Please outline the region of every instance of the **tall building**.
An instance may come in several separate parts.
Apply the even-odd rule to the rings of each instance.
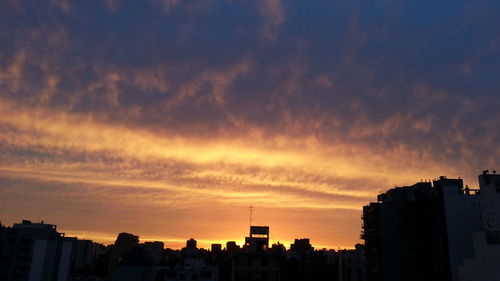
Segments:
[[[376,203],[371,203],[363,208],[363,237],[365,241],[365,252],[367,263],[367,272],[368,280],[379,281],[434,280],[449,281],[450,277],[449,263],[447,257],[446,233],[443,204],[439,201],[439,192],[433,188],[431,183],[423,182],[415,185],[395,188],[379,195]]]
[[[485,281],[500,281],[500,187],[500,176],[494,170],[492,174],[485,170],[479,177],[479,181],[480,191],[478,195],[479,199],[474,208],[480,212],[475,212],[481,224],[480,229],[476,229],[472,234],[472,255],[465,259],[459,268],[459,276],[461,281],[474,281],[478,280]]]
[[[339,273],[338,280],[341,281],[365,281],[364,260],[364,245],[356,244],[355,249],[343,250],[338,250],[338,264],[339,268],[338,273]]]
[[[93,265],[94,259],[98,257],[101,252],[103,245],[94,242],[90,240],[76,240],[73,245],[72,256],[72,266],[74,270],[89,270]]]
[[[474,236],[478,233],[483,233],[484,238],[500,230],[500,197],[495,185],[499,176],[486,172],[479,176],[481,189],[474,190],[464,186],[462,179],[449,179],[443,176],[432,182],[423,182],[410,186],[398,187],[379,195],[377,202],[371,203],[363,208],[363,237],[365,241],[365,252],[368,280],[385,281],[423,280],[460,281],[462,275],[472,274],[473,266],[464,267],[465,263],[473,258],[475,254]]]
[[[135,235],[123,232],[118,235],[116,240],[109,253],[109,257],[107,273],[106,280],[112,280],[114,276],[116,267],[125,253],[134,249],[138,247],[139,237]]]
[[[63,233],[57,232],[55,225],[40,223],[33,223],[27,220],[23,220],[21,224],[15,224],[11,227],[6,227],[0,226],[0,280],[5,281],[15,280],[38,281],[64,281],[68,280],[70,269],[71,258],[73,245],[77,238],[66,238]]]
[[[269,250],[269,226],[250,226],[250,236],[245,238],[245,245],[242,251],[234,253],[232,265],[233,270],[232,275],[232,281],[250,281],[254,280],[269,281],[280,281],[280,259],[279,254],[273,251]]]

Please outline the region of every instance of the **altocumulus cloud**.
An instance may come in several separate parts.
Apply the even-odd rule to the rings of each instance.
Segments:
[[[275,237],[290,241],[297,235],[310,236],[316,244],[350,246],[358,240],[360,207],[384,189],[442,175],[461,176],[473,186],[479,169],[498,166],[500,126],[498,66],[500,62],[500,7],[497,1],[484,0],[467,3],[454,1],[306,1],[171,1],[58,1],[47,2],[3,1],[0,6],[0,150],[1,204],[8,223],[23,217],[53,219],[75,233],[98,233],[103,240],[128,227],[147,237],[164,237],[176,242],[198,232],[206,242],[239,238],[245,231],[246,207],[252,202],[261,209],[260,219],[276,228]],[[149,226],[159,219],[169,221],[155,230]],[[88,222],[77,224],[73,219],[88,217]]]

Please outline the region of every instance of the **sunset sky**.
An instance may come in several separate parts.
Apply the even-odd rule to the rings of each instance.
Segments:
[[[272,240],[288,244],[296,238],[309,238],[316,248],[350,248],[360,241],[362,206],[376,199],[377,194],[395,186],[408,185],[440,176],[461,177],[470,187],[477,187],[477,175],[484,169],[500,169],[500,2],[496,0],[457,1],[281,0],[137,0],[34,1],[0,0],[0,221],[8,226],[25,218],[58,225],[60,232],[111,244],[120,231],[139,235],[142,240],[163,240],[167,247],[178,248],[193,236],[203,248],[214,242],[237,241],[241,243],[249,229],[249,206],[253,205],[253,224],[270,226]]]

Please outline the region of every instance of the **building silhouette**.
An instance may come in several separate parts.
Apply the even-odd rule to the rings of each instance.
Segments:
[[[213,260],[210,252],[203,249],[197,248],[197,243],[195,239],[192,238],[186,241],[186,246],[180,251],[179,255],[173,257],[168,265],[162,269],[165,271],[164,277],[157,278],[156,280],[167,281],[215,281],[219,280],[219,265]]]
[[[135,235],[129,233],[122,232],[118,236],[114,244],[109,251],[109,255],[107,271],[107,275],[106,280],[114,280],[115,269],[120,260],[127,251],[130,251],[137,247],[139,242],[139,237]]]
[[[427,280],[453,281],[466,280],[500,280],[498,279],[463,279],[479,270],[479,260],[474,260],[476,254],[475,245],[488,245],[490,249],[496,249],[495,238],[485,244],[485,240],[479,241],[475,237],[496,237],[500,230],[500,187],[499,175],[490,174],[486,170],[479,178],[480,190],[473,190],[464,186],[462,179],[449,179],[443,176],[432,182],[422,182],[409,186],[395,188],[379,195],[376,202],[371,203],[363,208],[363,230],[362,237],[365,241],[365,254],[368,280],[384,281]],[[498,273],[496,268],[488,267]]]
[[[230,241],[226,242],[226,250],[229,252],[236,252],[240,250],[240,246],[234,241]]]
[[[136,247],[124,252],[122,257],[117,261],[112,277],[112,281],[154,281],[156,276],[156,270],[154,260],[152,253],[143,247]]]
[[[276,281],[280,280],[280,259],[278,253],[269,250],[269,226],[250,226],[250,231],[249,236],[245,238],[245,244],[242,251],[235,253],[232,259],[232,281],[251,281],[255,280],[264,281]]]
[[[192,280],[201,281],[268,281],[272,280],[295,281],[309,280],[316,281],[358,280],[352,273],[359,264],[356,254],[350,250],[344,250],[342,255],[333,250],[314,250],[308,238],[296,239],[291,250],[287,251],[283,244],[276,243],[269,247],[269,226],[252,226],[244,246],[240,247],[233,241],[228,242],[223,250],[221,244],[213,244],[211,251],[197,247],[196,240],[192,238],[186,241],[186,247],[180,250],[165,249],[162,241],[139,243],[139,237],[129,233],[119,233],[114,244],[105,246],[86,240],[66,237],[61,233],[57,233],[55,225],[32,223],[28,221],[8,227],[0,226],[0,280],[45,281],[184,281]],[[45,250],[40,250],[41,245],[46,245]],[[343,270],[339,276],[339,269]]]
[[[420,182],[413,185],[393,188],[377,196],[377,201],[363,207],[363,231],[361,236],[365,243],[356,245],[355,249],[335,250],[316,250],[308,238],[295,239],[288,252],[283,244],[277,243],[269,246],[270,226],[251,226],[242,248],[233,241],[227,242],[224,250],[220,244],[212,244],[210,250],[198,248],[196,240],[192,238],[186,241],[186,246],[180,250],[165,249],[165,245],[159,241],[139,243],[139,236],[124,232],[119,233],[114,244],[106,247],[88,240],[82,240],[59,233],[54,225],[25,220],[10,227],[0,225],[0,281],[176,281],[180,280],[213,281],[327,281],[411,281],[415,280],[464,281],[500,281],[500,175],[486,170],[479,177],[479,189],[472,189],[464,185],[462,179],[451,179],[443,176],[430,182]]]
[[[445,226],[443,204],[440,204],[439,193],[432,187],[432,183],[425,182],[409,186],[395,188],[379,195],[376,203],[371,203],[363,208],[363,230],[362,237],[365,241],[368,279],[372,281],[405,280],[440,280],[445,281],[450,280],[449,272],[449,262],[447,258],[446,230]]]
[[[269,247],[269,227],[267,226],[250,226],[250,232],[249,237],[245,237],[245,244],[244,248],[251,251],[266,251]]]
[[[72,270],[71,274],[76,275],[90,275],[93,268],[95,261],[103,252],[105,247],[102,245],[94,242],[90,240],[73,239],[73,246],[71,262]]]
[[[310,239],[306,238],[302,238],[304,239],[295,239],[293,244],[290,245],[290,250],[295,252],[299,254],[303,254],[305,253],[314,251],[314,247],[310,244]]]
[[[197,249],[197,241],[195,239],[191,238],[190,239],[186,241],[186,248],[191,249]]]
[[[222,250],[222,245],[217,243],[213,243],[215,244],[211,244],[211,252],[216,253],[220,253]]]
[[[365,280],[365,271],[364,262],[365,264],[364,255],[364,245],[360,244],[356,244],[354,249],[338,250],[338,264],[339,268],[338,273],[339,273],[338,280],[341,281],[361,281]]]
[[[73,245],[75,238],[66,238],[63,233],[57,232],[55,225],[40,223],[33,223],[28,220],[24,220],[19,224],[15,224],[11,227],[6,227],[0,226],[0,280],[5,281],[18,280],[41,281],[66,281],[69,277]]]
[[[479,181],[480,191],[475,193],[478,198],[473,209],[475,218],[480,224],[480,229],[474,229],[472,236],[472,256],[469,254],[465,256],[461,265],[458,270],[458,275],[461,281],[473,281],[477,280],[486,281],[500,281],[500,183],[500,176],[495,171],[491,174],[486,170],[479,177]]]

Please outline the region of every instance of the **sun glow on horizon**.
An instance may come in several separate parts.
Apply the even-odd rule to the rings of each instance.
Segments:
[[[375,198],[378,192],[375,186],[386,187],[389,181],[398,184],[410,183],[426,174],[433,174],[437,164],[424,164],[425,158],[407,165],[405,174],[395,174],[388,171],[401,167],[401,160],[412,154],[411,150],[390,151],[374,154],[369,147],[338,142],[334,143],[322,143],[316,139],[306,138],[299,140],[277,136],[256,141],[249,136],[222,136],[204,140],[191,136],[171,135],[167,132],[154,132],[127,128],[123,126],[96,120],[85,115],[72,114],[39,108],[34,110],[18,105],[2,102],[0,107],[5,114],[0,116],[0,125],[9,128],[0,134],[0,139],[5,146],[28,150],[32,154],[40,155],[34,160],[28,160],[12,152],[10,161],[0,163],[0,176],[11,181],[25,181],[22,190],[9,189],[14,196],[22,196],[22,192],[29,192],[41,198],[49,196],[55,200],[68,200],[78,205],[86,205],[91,200],[98,206],[102,206],[101,215],[107,217],[105,207],[118,210],[138,209],[138,213],[151,213],[156,219],[162,216],[154,210],[165,210],[171,215],[177,210],[185,213],[186,219],[195,220],[197,216],[196,211],[186,211],[201,205],[209,215],[211,209],[222,215],[225,208],[244,208],[252,202],[271,210],[261,218],[275,220],[282,214],[288,213],[292,210],[303,210],[311,215],[320,211],[328,211],[331,220],[343,221],[346,217],[358,219],[362,206]],[[307,223],[311,232],[299,231],[305,236],[317,240],[318,244],[336,247],[358,241],[358,234],[351,231],[360,226],[350,227],[352,238],[333,240],[318,234],[330,228],[311,221]],[[178,220],[176,224],[183,234],[190,231],[191,226]],[[161,240],[179,242],[178,236],[171,231]],[[49,190],[27,188],[28,183],[51,186]],[[104,235],[89,235],[101,241],[113,241],[112,237]],[[145,237],[159,237],[157,231],[143,230]],[[282,241],[293,241],[294,230]],[[223,241],[210,234],[212,238],[201,241]],[[198,237],[207,237],[203,230],[199,229]],[[290,223],[296,219],[289,217],[284,220]],[[84,216],[73,211],[72,216]],[[208,216],[207,220],[212,221],[217,218]],[[229,224],[236,226],[236,221]]]

